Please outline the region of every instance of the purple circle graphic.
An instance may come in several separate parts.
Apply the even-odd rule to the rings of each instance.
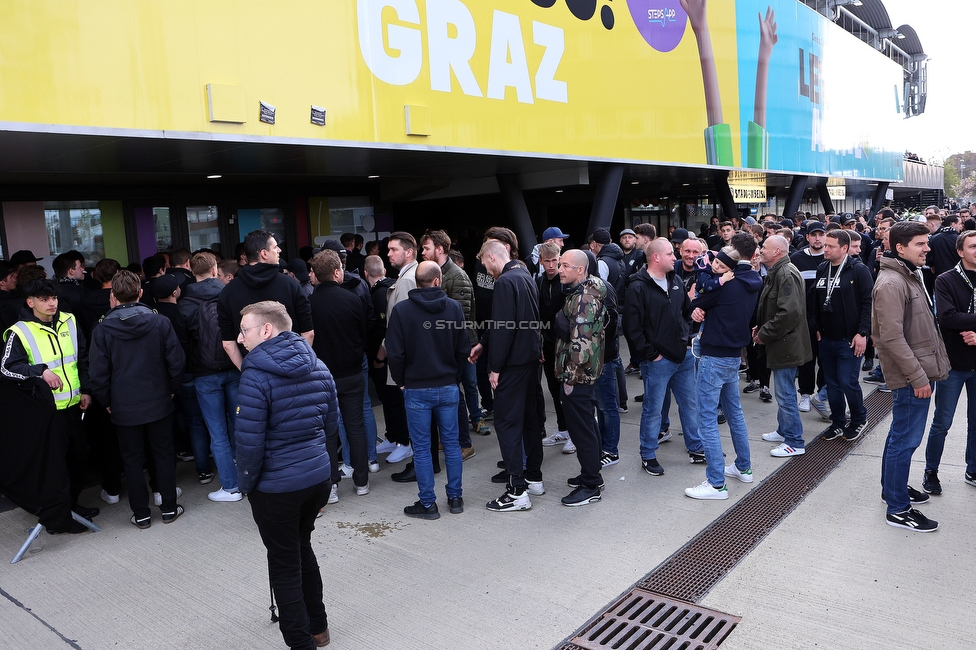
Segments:
[[[661,52],[671,52],[681,41],[685,31],[687,20],[687,14],[682,8],[678,0],[627,0],[630,13],[638,30],[646,42],[654,49]]]

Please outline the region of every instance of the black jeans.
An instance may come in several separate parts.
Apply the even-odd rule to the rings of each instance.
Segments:
[[[561,391],[561,397],[567,420],[569,434],[577,450],[577,456],[581,469],[580,483],[587,488],[598,488],[603,481],[600,473],[602,468],[601,458],[602,448],[601,435],[596,424],[596,402],[594,385],[576,384],[569,396]]]
[[[553,399],[558,431],[566,431],[566,420],[563,407],[561,401],[561,382],[556,378],[555,371],[555,342],[550,343],[544,340],[543,345],[544,362],[543,367],[544,372],[548,389]]]
[[[386,430],[386,438],[391,442],[406,445],[410,443],[402,392],[399,387],[387,385],[387,365],[376,369],[371,362],[369,372],[382,405]]]
[[[337,391],[339,408],[346,431],[350,457],[344,460],[353,467],[353,481],[356,486],[365,486],[368,482],[368,459],[366,437],[363,414],[364,391],[365,387],[361,370],[353,375],[334,379]]]
[[[497,387],[494,392],[495,399],[502,407],[495,412],[495,428],[505,469],[509,475],[509,486],[520,492],[526,488],[526,480],[542,481],[541,467],[543,458],[541,427],[536,396],[540,389],[540,371],[538,361],[523,365],[504,367],[500,373]],[[523,448],[525,456],[525,468],[523,472]]]
[[[155,460],[156,480],[162,499],[161,512],[167,513],[176,512],[176,487],[175,470],[176,462],[173,432],[173,413],[161,419],[147,424],[131,426],[116,425],[123,465],[130,509],[138,519],[150,516],[149,495],[143,471],[146,460],[146,446],[150,447]]]
[[[276,599],[279,615],[279,628],[286,644],[293,649],[315,649],[312,634],[320,634],[329,626],[323,600],[323,584],[319,568],[310,540],[317,512],[326,504],[331,488],[331,480],[301,490],[282,493],[266,493],[255,489],[248,495],[253,517],[267,551],[270,582]]]

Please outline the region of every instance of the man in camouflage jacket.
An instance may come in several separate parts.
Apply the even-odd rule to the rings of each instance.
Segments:
[[[556,342],[555,371],[562,385],[561,398],[570,437],[576,446],[582,474],[569,482],[575,487],[572,493],[561,500],[565,506],[577,506],[599,501],[603,482],[601,475],[601,437],[595,421],[596,402],[594,385],[601,374],[603,366],[606,285],[599,277],[587,275],[588,259],[583,251],[571,250],[562,255],[559,266],[560,279],[567,292],[565,304],[555,318]]]

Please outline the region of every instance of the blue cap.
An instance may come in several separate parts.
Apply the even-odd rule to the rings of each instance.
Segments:
[[[548,227],[544,232],[542,238],[543,242],[547,241],[551,239],[559,238],[564,239],[569,238],[569,235],[565,234],[557,227]]]

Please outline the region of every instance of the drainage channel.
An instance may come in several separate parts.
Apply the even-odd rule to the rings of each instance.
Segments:
[[[816,439],[807,446],[805,455],[788,461],[647,575],[603,612],[599,613],[556,649],[561,650],[709,650],[719,647],[740,622],[741,618],[694,605],[745,557],[814,489],[832,472],[891,411],[892,395],[875,390],[864,399],[869,418],[862,438],[852,443]]]

